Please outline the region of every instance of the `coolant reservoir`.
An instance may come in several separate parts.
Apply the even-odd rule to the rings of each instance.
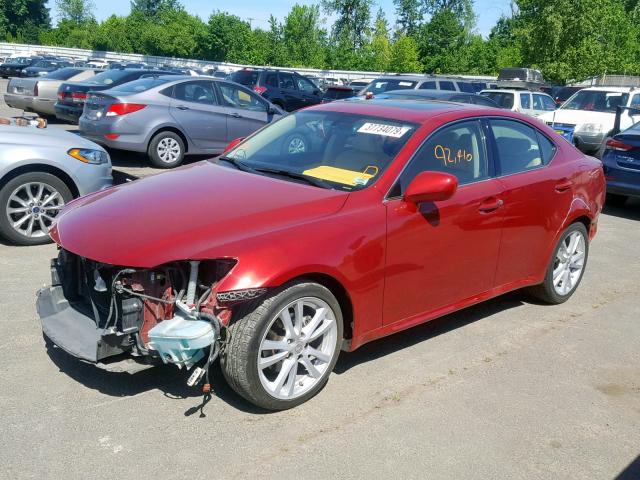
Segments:
[[[212,344],[215,340],[215,335],[212,325],[207,321],[188,319],[177,315],[173,319],[160,322],[148,332],[149,338],[148,346],[158,352],[165,363],[175,363],[180,369],[184,366],[188,369],[204,355],[204,349]]]

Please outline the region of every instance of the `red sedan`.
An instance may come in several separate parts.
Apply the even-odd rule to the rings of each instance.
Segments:
[[[52,266],[52,286],[40,291],[37,303],[45,337],[71,354],[102,366],[128,355],[140,362],[171,363],[191,371],[189,385],[204,382],[210,365],[218,356],[229,385],[251,402],[268,409],[287,409],[308,400],[324,386],[341,350],[352,351],[362,344],[525,286],[541,299],[554,304],[566,301],[580,284],[604,199],[605,184],[601,162],[583,154],[536,119],[515,113],[453,103],[374,100],[358,102],[335,102],[294,113],[231,146],[223,156],[83,197],[66,206],[50,233],[61,249]]]

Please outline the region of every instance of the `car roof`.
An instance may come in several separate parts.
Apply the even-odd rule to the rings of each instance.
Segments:
[[[313,107],[312,109],[373,116],[415,123],[423,123],[437,115],[450,112],[472,113],[474,112],[483,113],[494,109],[490,107],[486,107],[469,104],[455,103],[437,100],[415,101],[400,99],[384,99],[378,100],[374,99],[355,102],[340,101],[328,103]]]
[[[491,92],[512,93],[532,93],[539,94],[548,95],[547,93],[540,91],[536,91],[524,89],[485,89],[480,92],[482,93]]]
[[[624,93],[628,93],[633,90],[635,89],[631,87],[611,87],[599,86],[595,86],[593,87],[588,87],[583,89],[583,90],[588,91],[598,91],[611,92]]]
[[[393,90],[387,91],[379,95],[386,95],[386,94],[403,96],[403,95],[431,97],[442,97],[442,98],[454,96],[467,95],[476,95],[469,92],[462,92],[446,90],[428,89],[401,89],[397,90]]]
[[[392,80],[407,80],[414,81],[443,80],[457,81],[470,82],[470,80],[455,76],[447,75],[440,75],[436,74],[426,75],[406,75],[402,74],[400,75],[384,75],[371,80],[371,81]]]

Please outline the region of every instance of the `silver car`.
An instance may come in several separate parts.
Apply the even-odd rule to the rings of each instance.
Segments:
[[[0,236],[14,243],[22,245],[35,245],[49,242],[48,230],[63,205],[74,198],[112,186],[112,168],[109,156],[103,148],[75,134],[60,129],[48,128],[42,129],[28,126],[0,125]]]
[[[111,148],[147,153],[152,164],[160,168],[171,168],[180,164],[186,154],[220,154],[231,140],[249,135],[264,125],[280,118],[284,113],[281,109],[247,88],[232,82],[212,77],[162,76],[153,76],[124,84],[105,91],[89,93],[79,124],[82,135],[98,143]]]
[[[7,87],[7,91],[4,97],[5,103],[10,107],[30,112],[34,112],[44,115],[55,116],[55,111],[54,106],[57,100],[57,91],[61,84],[66,81],[83,81],[95,76],[100,70],[72,67],[68,67],[49,73],[46,77],[36,78],[23,78],[15,77],[10,80]]]

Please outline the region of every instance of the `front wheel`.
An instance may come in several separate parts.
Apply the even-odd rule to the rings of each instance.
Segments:
[[[235,391],[257,406],[271,410],[282,410],[294,407],[312,398],[325,385],[338,357],[343,331],[343,320],[340,307],[336,299],[328,289],[318,284],[309,282],[298,282],[277,290],[260,303],[249,307],[244,316],[233,323],[229,328],[230,339],[221,358],[222,370],[228,382]]]
[[[576,290],[582,278],[587,263],[589,246],[586,227],[581,223],[574,223],[568,227],[562,235],[555,249],[543,283],[530,289],[531,294],[537,298],[549,304],[561,304],[568,300]]]
[[[37,245],[51,242],[48,232],[55,218],[66,203],[72,200],[73,196],[67,185],[59,178],[49,173],[41,172],[29,172],[17,176],[6,183],[0,190],[0,234],[8,240],[19,245]]]

